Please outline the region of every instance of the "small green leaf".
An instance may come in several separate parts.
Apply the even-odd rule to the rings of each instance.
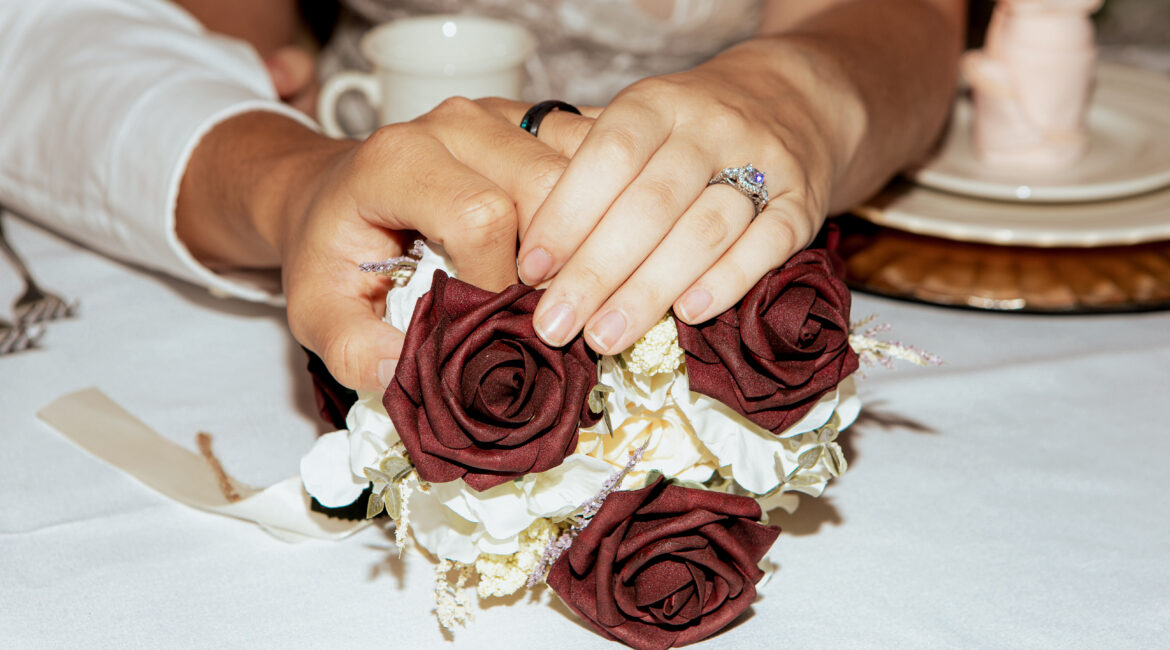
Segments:
[[[835,443],[830,443],[827,446],[829,452],[828,457],[829,461],[828,465],[830,472],[834,477],[838,477],[845,472],[848,466],[847,462],[843,454],[841,447]]]
[[[382,498],[376,493],[372,493],[369,498],[367,504],[366,519],[372,519],[381,513],[385,507]]]
[[[810,469],[816,466],[823,453],[823,447],[819,446],[816,446],[801,453],[798,458],[798,463],[802,469]]]
[[[398,485],[392,485],[385,490],[382,496],[385,501],[385,509],[390,518],[396,521],[401,517],[401,497]]]
[[[608,394],[613,392],[613,388],[603,384],[598,384],[592,388],[588,395],[588,403],[590,410],[596,413],[600,413],[604,411]]]
[[[387,484],[393,481],[393,477],[388,475],[377,469],[369,467],[363,467],[363,474],[372,482],[379,482]]]
[[[387,482],[394,482],[401,479],[413,469],[411,465],[406,459],[396,456],[387,456],[380,462],[380,468],[383,473],[389,477]]]
[[[693,489],[706,490],[706,486],[701,483],[694,481],[675,479],[671,479],[671,484],[681,487]]]
[[[606,409],[602,410],[603,420],[607,431],[607,435],[611,437],[614,435],[614,431],[608,410]]]

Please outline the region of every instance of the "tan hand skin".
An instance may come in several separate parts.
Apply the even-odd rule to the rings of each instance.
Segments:
[[[692,70],[643,80],[626,88],[602,112],[531,224],[520,224],[519,277],[530,284],[551,281],[534,315],[538,333],[553,346],[563,344],[584,329],[587,343],[600,353],[614,354],[626,348],[657,322],[668,308],[689,324],[708,320],[730,307],[763,276],[810,242],[828,214],[846,210],[873,193],[897,171],[922,156],[942,128],[951,103],[965,13],[960,0],[822,0],[818,2],[774,2],[768,5],[758,37],[729,49]],[[764,173],[772,201],[754,220],[752,203],[728,185],[705,186],[718,170],[749,162]]]
[[[315,117],[317,101],[320,89],[316,71],[316,52],[312,45],[298,45],[283,46],[264,58],[265,64],[277,93],[281,100],[311,117]]]
[[[291,332],[302,344],[319,354],[338,380],[351,387],[378,390],[388,382],[401,347],[401,334],[379,320],[386,285],[356,269],[356,264],[400,254],[408,230],[444,243],[463,279],[494,290],[516,281],[518,239],[521,275],[530,283],[552,280],[536,316],[543,337],[557,345],[585,327],[589,344],[603,353],[622,349],[651,327],[672,303],[685,320],[698,322],[736,302],[760,276],[808,243],[827,213],[852,206],[929,147],[948,113],[961,39],[964,3],[960,0],[776,1],[769,3],[759,37],[731,49],[692,71],[642,81],[626,90],[608,108],[587,110],[583,118],[555,112],[543,123],[539,141],[515,126],[527,106],[501,100],[452,100],[414,122],[384,127],[364,142],[328,139],[280,115],[254,112],[229,119],[212,130],[197,148],[183,178],[178,207],[178,235],[199,259],[214,267],[281,267]],[[704,188],[713,170],[750,161],[767,171],[773,202],[752,222],[750,202],[729,187]],[[249,31],[221,9],[228,0],[183,0],[213,30],[239,35]],[[293,0],[257,0],[248,11],[295,12]],[[547,327],[550,308],[568,303],[572,312],[558,333]],[[263,57],[297,42],[297,29],[284,40],[255,41]],[[598,323],[617,311],[622,317],[618,335],[599,336]],[[704,309],[683,307],[696,290],[708,293]],[[536,268],[528,255],[539,248],[549,258]]]

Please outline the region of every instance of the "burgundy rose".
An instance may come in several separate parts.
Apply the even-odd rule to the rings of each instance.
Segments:
[[[848,344],[850,293],[842,278],[842,264],[838,256],[823,249],[807,249],[793,256],[785,265],[765,275],[736,306],[710,321],[694,326],[677,321],[680,346],[685,350],[690,389],[716,399],[761,427],[778,434],[794,424],[812,408],[821,396],[858,368],[858,357]]]
[[[546,581],[564,601],[603,635],[637,648],[665,648],[699,642],[724,628],[752,604],[756,595],[755,585],[764,574],[757,566],[780,532],[779,528],[758,524],[762,510],[752,498],[677,486],[660,479],[642,490],[613,492],[571,546],[552,566]]]
[[[564,348],[551,348],[540,340],[533,329],[532,315],[542,292],[516,284],[497,294],[485,291],[436,271],[430,291],[418,301],[405,337],[401,360],[382,400],[421,478],[438,483],[462,478],[475,490],[484,490],[531,472],[540,472],[558,466],[577,446],[579,426],[595,425],[598,416],[589,411],[586,397],[596,382],[596,361],[580,336]]]

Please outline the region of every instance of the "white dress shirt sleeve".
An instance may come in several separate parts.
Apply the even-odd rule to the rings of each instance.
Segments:
[[[0,159],[0,204],[108,255],[204,285],[216,292],[253,300],[277,301],[275,285],[245,276],[230,278],[202,266],[178,239],[175,229],[175,209],[180,183],[188,161],[200,138],[218,123],[237,114],[257,110],[278,112],[316,128],[310,119],[279,102],[259,55],[244,43],[210,34],[184,10],[161,0],[0,0]]]

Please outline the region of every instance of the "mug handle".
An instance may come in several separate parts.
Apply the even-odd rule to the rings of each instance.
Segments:
[[[381,104],[381,92],[380,87],[375,77],[367,73],[347,71],[336,74],[328,80],[322,89],[317,105],[318,118],[325,133],[331,137],[338,138],[352,137],[340,126],[336,116],[337,100],[345,93],[351,90],[359,92],[375,109]]]

